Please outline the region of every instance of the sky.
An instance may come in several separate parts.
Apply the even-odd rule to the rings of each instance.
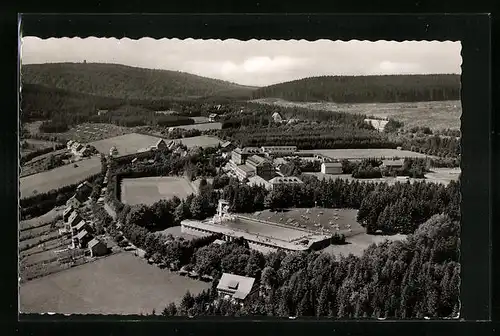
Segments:
[[[319,40],[310,42],[305,40],[260,40],[240,41],[232,39],[228,40],[160,39],[143,38],[138,40],[109,38],[60,38],[40,39],[36,37],[23,37],[21,43],[21,60],[23,64],[57,63],[62,62],[114,63],[145,68],[181,71],[207,77],[220,79],[244,85],[263,86],[314,76],[333,75],[420,74],[452,73],[461,74],[461,42],[417,41],[398,42],[390,41],[341,41]]]

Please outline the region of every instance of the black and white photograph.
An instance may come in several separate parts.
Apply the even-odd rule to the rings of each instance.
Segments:
[[[457,41],[269,40],[75,37],[42,39],[35,36],[20,36],[19,225],[19,311],[24,314],[108,315],[178,317],[319,317],[327,319],[460,319],[461,135],[461,43]]]

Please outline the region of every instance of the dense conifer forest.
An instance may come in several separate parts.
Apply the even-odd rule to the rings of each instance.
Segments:
[[[203,77],[177,71],[139,68],[115,64],[85,63],[53,63],[51,64],[39,64],[23,65],[21,72],[21,79],[24,84],[34,84],[100,96],[128,99],[164,99],[180,97],[195,98],[218,95],[247,99],[255,88],[215,79]]]
[[[460,96],[460,75],[438,75],[395,75],[373,76],[325,76],[306,78],[260,88],[253,92],[253,98],[279,98],[291,101],[323,101],[341,103],[381,103],[454,100],[458,100]]]

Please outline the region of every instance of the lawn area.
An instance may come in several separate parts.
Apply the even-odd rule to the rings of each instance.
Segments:
[[[191,184],[185,179],[181,177],[145,177],[143,178],[139,178],[123,179],[121,185],[121,196],[122,202],[132,205],[137,204],[143,204],[150,205],[162,199],[169,199],[176,196],[182,199],[191,194],[196,192]]]
[[[123,135],[109,138],[89,143],[94,146],[98,151],[105,154],[109,154],[110,149],[114,146],[117,148],[119,156],[131,154],[136,153],[140,149],[155,145],[160,138],[148,135],[141,134],[135,133],[131,133]]]
[[[291,102],[278,99],[258,100],[256,102],[286,106],[295,106],[318,110],[333,111],[360,114],[377,117],[386,117],[395,119],[403,122],[406,129],[418,126],[427,126],[434,130],[445,129],[460,129],[460,121],[462,110],[460,101],[437,101],[425,102],[403,103],[384,103],[362,104],[340,104],[325,102]]]
[[[74,184],[92,175],[99,173],[101,170],[101,161],[98,157],[91,158],[77,162],[77,168],[72,164],[63,166],[47,171],[41,173],[35,174],[20,178],[20,186],[21,198],[32,196],[36,193],[42,193],[68,185]]]
[[[356,159],[375,158],[379,158],[383,157],[387,158],[398,157],[402,158],[407,157],[419,158],[428,157],[433,157],[428,155],[420,153],[410,151],[393,149],[317,149],[315,150],[301,150],[300,153],[305,153],[320,154],[333,159]]]
[[[308,209],[304,208],[291,208],[293,209],[288,209],[283,212],[273,212],[269,210],[258,212],[248,216],[253,218],[278,223],[284,225],[290,225],[291,229],[295,227],[288,223],[293,220],[299,223],[306,229],[316,231],[319,227],[323,227],[332,233],[337,232],[330,223],[339,225],[339,233],[343,233],[346,237],[364,232],[364,228],[356,221],[357,210],[347,209],[312,208]],[[352,232],[349,232],[349,224]],[[321,226],[319,226],[314,226],[318,224]]]
[[[324,249],[323,252],[329,253],[333,254],[337,256],[342,255],[347,256],[350,254],[357,256],[361,256],[366,249],[373,243],[379,244],[385,241],[385,240],[394,241],[402,240],[406,238],[406,235],[399,234],[390,236],[384,235],[370,235],[363,232],[353,236],[347,238],[346,240],[349,244],[341,245],[331,245]]]
[[[117,126],[112,124],[98,123],[83,123],[73,128],[66,132],[61,134],[62,137],[68,140],[72,140],[81,142],[86,143],[96,141],[107,138],[114,137],[130,133],[129,129],[125,127]]]
[[[218,122],[212,122],[210,123],[198,123],[189,125],[185,125],[175,126],[172,128],[180,128],[189,130],[192,129],[196,129],[201,131],[208,130],[217,129],[221,129],[222,127],[222,123]]]
[[[102,259],[30,281],[22,285],[20,289],[20,311],[24,313],[42,313],[46,312],[84,314],[143,314],[151,313],[154,308],[159,313],[172,301],[179,302],[187,290],[195,294],[209,288],[210,284],[180,276],[152,265],[148,265],[146,261],[136,257],[129,253],[120,253]]]

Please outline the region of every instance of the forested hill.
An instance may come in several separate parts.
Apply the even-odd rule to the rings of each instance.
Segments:
[[[268,98],[279,98],[291,101],[326,101],[340,103],[412,102],[423,101],[458,100],[460,96],[460,76],[452,74],[438,74],[436,75],[395,75],[373,76],[325,76],[306,78],[260,88],[253,92],[253,99]]]
[[[36,84],[76,92],[108,97],[135,99],[160,99],[181,97],[186,98],[194,98],[220,96],[241,99],[250,98],[252,92],[255,88],[228,82],[175,71],[146,69],[114,64],[88,63],[52,63],[48,64],[41,64],[23,65],[21,71],[21,77],[23,84]]]

